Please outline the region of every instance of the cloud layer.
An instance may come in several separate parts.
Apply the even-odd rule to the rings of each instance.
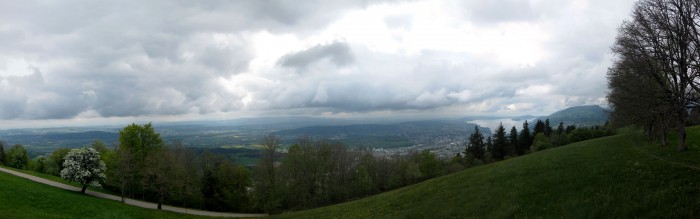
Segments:
[[[545,114],[567,106],[605,103],[605,72],[611,60],[609,48],[615,37],[616,29],[629,13],[633,1],[582,0],[564,1],[549,0],[447,1],[246,1],[164,1],[87,1],[29,1],[0,3],[0,79],[0,120],[27,120],[178,116],[195,118],[200,115],[275,114],[335,115],[409,112],[432,114]]]

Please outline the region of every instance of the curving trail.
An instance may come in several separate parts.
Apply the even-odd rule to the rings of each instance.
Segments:
[[[166,205],[162,205],[162,210],[170,211],[179,213],[204,216],[229,217],[262,217],[269,216],[266,214],[254,214],[238,213],[216,212],[199,210],[177,207]],[[34,181],[40,183],[64,189],[72,191],[80,192],[80,188],[56,182],[31,175],[0,167],[0,171]],[[157,203],[146,202],[132,199],[125,198],[125,204],[152,209],[157,209]],[[113,200],[121,202],[121,197],[113,195],[92,191],[86,189],[86,194],[96,197]]]

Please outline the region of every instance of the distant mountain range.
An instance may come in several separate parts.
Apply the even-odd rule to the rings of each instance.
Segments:
[[[552,126],[556,126],[559,122],[563,122],[566,125],[588,126],[599,125],[603,125],[608,119],[609,111],[597,105],[587,105],[583,106],[577,106],[568,108],[554,113],[548,116],[539,117],[538,119],[542,120],[549,119]],[[534,125],[534,122],[530,123]]]

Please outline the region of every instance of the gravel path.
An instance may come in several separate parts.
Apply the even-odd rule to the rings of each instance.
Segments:
[[[255,214],[235,213],[215,212],[191,209],[177,207],[166,205],[162,205],[162,210],[194,215],[225,217],[262,217],[269,216],[266,214]],[[27,174],[4,168],[0,168],[0,171],[17,176],[41,183],[60,188],[72,191],[80,192],[80,188],[56,182]],[[152,209],[157,209],[157,203],[153,203],[125,198],[125,204]],[[92,191],[86,189],[86,194],[97,197],[121,202],[121,197],[113,195]]]

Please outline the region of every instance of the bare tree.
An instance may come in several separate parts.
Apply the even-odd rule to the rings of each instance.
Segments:
[[[687,149],[686,142],[685,124],[688,104],[697,100],[695,95],[699,90],[698,81],[700,74],[698,52],[700,45],[697,28],[700,18],[699,1],[677,0],[642,0],[635,5],[632,15],[632,20],[624,23],[621,28],[613,51],[626,57],[647,62],[648,72],[647,77],[651,77],[662,89],[663,98],[672,108],[676,120],[677,130],[679,134],[678,147],[680,151]]]

